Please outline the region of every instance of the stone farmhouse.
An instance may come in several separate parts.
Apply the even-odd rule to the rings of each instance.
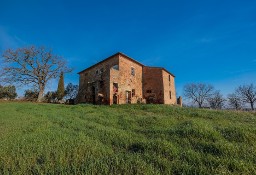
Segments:
[[[119,52],[82,71],[78,73],[80,77],[79,84],[79,90],[78,95],[76,100],[78,104],[79,103],[108,104],[108,105],[117,104],[151,103],[158,104],[176,104],[177,102],[175,88],[174,75],[165,69],[160,67],[152,67],[146,66],[133,59],[126,55]]]

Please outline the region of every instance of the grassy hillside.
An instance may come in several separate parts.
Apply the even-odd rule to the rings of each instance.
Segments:
[[[117,174],[256,174],[256,114],[245,112],[216,111],[182,108],[159,105],[136,105],[106,106],[79,105],[73,106],[45,104],[22,103],[0,103],[0,174]]]

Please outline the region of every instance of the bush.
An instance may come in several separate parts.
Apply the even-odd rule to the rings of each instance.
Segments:
[[[16,87],[11,85],[7,86],[1,86],[0,84],[0,99],[8,99],[6,100],[15,99],[17,97],[16,88]]]
[[[24,96],[25,100],[32,101],[36,101],[38,97],[39,93],[37,90],[25,90],[25,92]]]
[[[49,91],[45,94],[44,99],[45,97],[45,102],[50,103],[54,103],[58,102],[57,96],[57,92],[55,91]]]

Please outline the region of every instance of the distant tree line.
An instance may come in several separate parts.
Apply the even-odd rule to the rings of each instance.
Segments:
[[[45,94],[43,96],[42,102],[53,103],[60,103],[61,100],[65,99],[65,101],[62,101],[63,104],[66,101],[69,103],[74,103],[74,101],[78,93],[78,85],[75,85],[71,83],[69,83],[63,90],[62,96],[60,96],[58,90],[56,91],[49,91]],[[16,87],[12,85],[4,86],[0,85],[0,99],[7,100],[14,100],[17,96]],[[40,92],[34,89],[28,89],[26,90],[25,90],[23,98],[19,99],[21,100],[30,101],[36,102],[38,98],[39,93]]]
[[[62,92],[62,87],[60,90],[59,88],[55,91],[48,91],[48,92],[44,94],[42,102],[53,103],[65,103],[65,102],[73,104],[76,97],[78,93],[78,85],[75,85],[71,83],[69,83],[65,88],[64,87]],[[33,90],[27,89],[29,90],[25,90],[24,96],[24,100],[31,101],[37,101],[37,98],[39,93],[37,90]],[[60,87],[59,85],[58,87]],[[64,99],[66,100],[63,100]]]
[[[219,90],[215,90],[215,89],[212,85],[201,83],[189,83],[191,84],[187,84],[184,86],[183,93],[185,98],[190,100],[200,108],[207,107],[214,109],[230,108],[238,110],[240,110],[249,106],[251,110],[255,110],[256,96],[256,87],[254,84],[242,85],[236,88],[235,91],[227,95],[227,99],[221,94]]]

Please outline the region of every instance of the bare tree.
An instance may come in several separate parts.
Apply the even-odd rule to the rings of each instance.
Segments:
[[[235,93],[228,94],[228,97],[227,97],[229,105],[230,106],[235,109],[238,110],[242,109],[242,101],[240,97]]]
[[[48,50],[43,47],[39,47],[31,46],[32,47],[20,48],[16,50],[9,49],[4,52],[3,57],[3,61],[5,64],[3,68],[3,72],[1,76],[5,82],[11,82],[28,85],[33,85],[37,90],[38,88],[39,94],[37,100],[39,102],[41,102],[43,98],[43,94],[48,81],[59,76],[61,72],[68,72],[72,70],[66,67],[66,62],[59,56],[53,54],[51,50]]]
[[[204,103],[209,98],[212,96],[214,89],[215,88],[211,85],[209,85],[201,83],[196,84],[192,83],[184,86],[184,96],[187,98],[192,100],[193,102],[198,104],[199,108],[201,108]]]
[[[222,109],[224,105],[225,100],[226,101],[222,94],[221,95],[220,91],[215,91],[212,95],[212,96],[207,99],[208,102],[211,108],[216,109]]]
[[[256,86],[255,86],[252,84],[248,85],[239,86],[236,90],[236,92],[243,102],[251,104],[250,105],[252,110],[254,110],[254,104],[256,101]]]
[[[68,99],[75,99],[78,93],[79,87],[78,85],[74,85],[71,83],[69,83],[66,87],[65,92],[67,100]]]

